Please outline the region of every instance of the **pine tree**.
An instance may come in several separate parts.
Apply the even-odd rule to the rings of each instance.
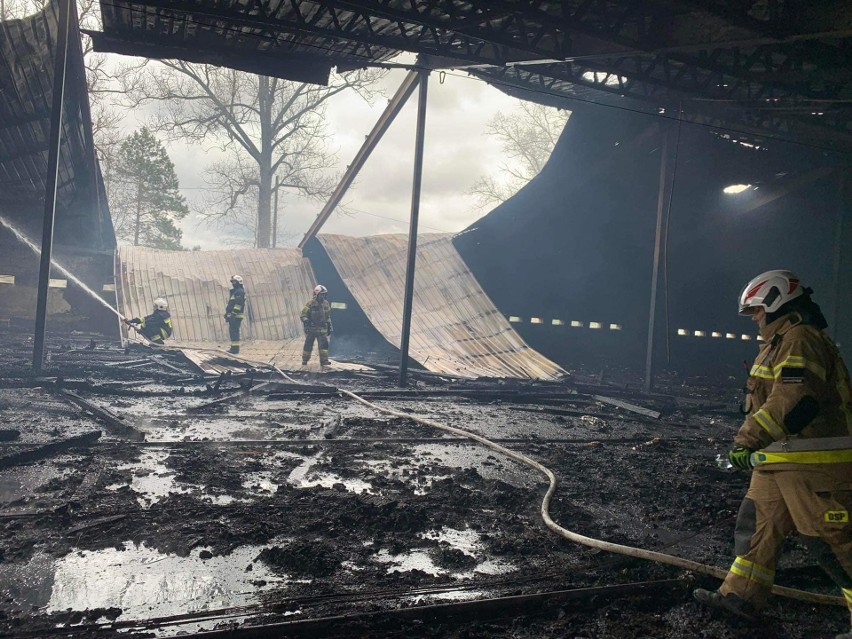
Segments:
[[[143,127],[122,141],[117,157],[110,197],[110,205],[117,238],[123,242],[163,249],[181,249],[182,232],[175,223],[188,215],[189,210],[184,197],[179,192],[179,185],[174,166],[162,144],[148,129]]]

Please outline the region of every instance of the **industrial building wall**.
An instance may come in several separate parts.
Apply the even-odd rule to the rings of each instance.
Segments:
[[[454,239],[460,254],[501,311],[520,320],[515,327],[532,346],[566,366],[574,362],[616,361],[636,368],[645,357],[661,160],[666,132],[671,136],[675,156],[669,156],[673,188],[670,211],[666,200],[664,211],[669,221],[669,238],[663,238],[657,325],[657,362],[688,372],[736,371],[755,353],[754,325],[736,315],[736,299],[746,280],[767,269],[794,269],[816,292],[815,298],[832,317],[836,295],[835,249],[838,215],[844,210],[837,186],[844,169],[839,158],[809,148],[739,139],[713,129],[691,126],[615,109],[583,107],[573,113],[547,167],[529,185]],[[850,307],[839,308],[837,336],[850,335]],[[739,195],[724,194],[722,188],[739,182],[753,186]],[[848,279],[849,260],[840,274]]]

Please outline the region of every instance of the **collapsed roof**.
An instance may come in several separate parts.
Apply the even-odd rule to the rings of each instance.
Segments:
[[[58,2],[50,2],[42,12],[20,20],[0,21],[0,212],[32,237],[40,235],[47,171],[56,46],[58,38]],[[69,42],[57,187],[57,210],[55,235],[59,244],[111,251],[116,244],[94,146],[82,50],[79,38],[72,37]]]
[[[785,0],[609,0],[595,3],[587,0],[472,1],[468,0],[315,0],[245,1],[102,0],[103,33],[93,34],[96,50],[159,58],[177,58],[220,65],[307,82],[324,83],[332,67],[344,70],[385,62],[402,51],[428,56],[432,68],[462,68],[504,90],[533,100],[563,106],[589,101],[768,136],[777,136],[852,151],[852,63],[852,1],[834,0],[817,3]]]

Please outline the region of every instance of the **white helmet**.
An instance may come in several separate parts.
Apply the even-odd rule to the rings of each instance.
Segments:
[[[168,310],[168,305],[167,301],[163,298],[160,297],[155,299],[153,303],[155,310],[164,310],[162,311]]]
[[[327,289],[324,285],[318,285],[314,288],[313,293],[315,297],[320,295],[321,294],[327,294]]]
[[[768,313],[774,313],[785,304],[803,295],[803,289],[797,276],[788,270],[772,270],[761,274],[749,281],[739,296],[739,314],[744,315],[749,315],[757,308],[762,308]]]
[[[239,275],[235,274],[231,276],[230,280],[232,283],[243,284],[243,278]]]

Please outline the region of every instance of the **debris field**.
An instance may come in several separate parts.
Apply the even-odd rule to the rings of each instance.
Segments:
[[[566,381],[546,383],[499,379],[454,379],[413,369],[410,388],[400,389],[391,370],[280,374],[262,370],[207,377],[178,352],[130,349],[85,334],[50,342],[50,359],[40,378],[29,373],[30,342],[24,334],[6,333],[0,363],[0,635],[18,637],[146,637],[186,635],[217,637],[384,637],[753,638],[799,639],[834,636],[849,620],[844,608],[776,597],[758,625],[699,608],[690,595],[694,586],[716,587],[717,581],[672,567],[600,551],[562,539],[545,527],[539,510],[548,482],[542,474],[467,438],[366,406],[337,392],[348,389],[376,405],[468,431],[530,457],[552,470],[559,480],[549,513],[564,528],[594,538],[659,551],[726,568],[732,557],[734,517],[749,480],[747,474],[718,468],[713,458],[727,450],[738,422],[738,381],[667,378],[653,395],[642,395],[626,370],[594,375],[575,370]],[[833,595],[835,588],[792,537],[778,568],[778,584]]]

